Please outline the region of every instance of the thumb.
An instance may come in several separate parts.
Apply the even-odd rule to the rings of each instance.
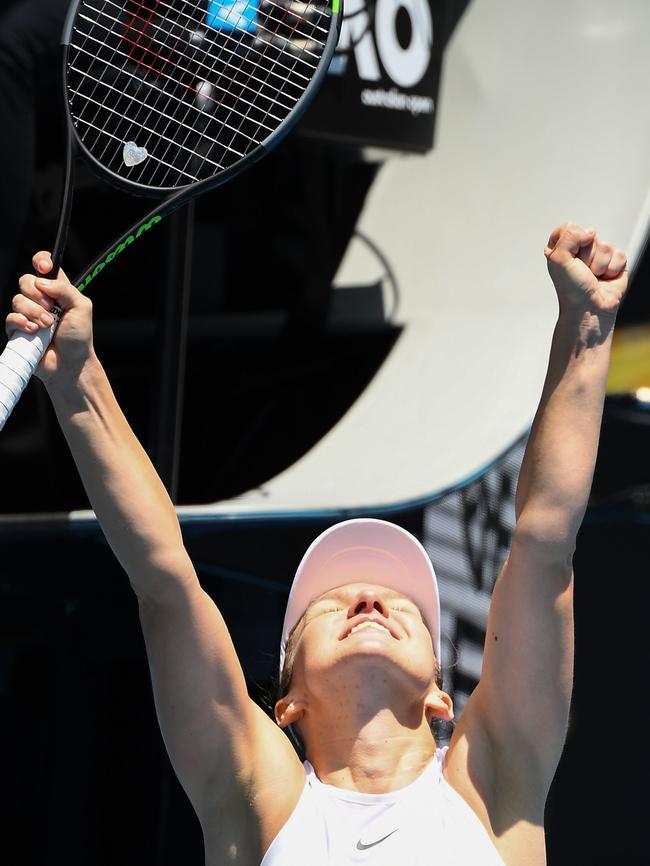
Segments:
[[[58,278],[54,280],[42,277],[36,278],[35,283],[36,287],[55,302],[64,311],[80,306],[88,302],[74,286],[73,287],[61,269]]]
[[[63,311],[82,304],[80,293],[71,284],[63,269],[59,268],[57,275],[54,279],[52,273],[53,264],[50,252],[46,251],[39,251],[33,257],[32,262],[34,269],[38,275],[35,281],[36,286],[45,294],[57,303]]]

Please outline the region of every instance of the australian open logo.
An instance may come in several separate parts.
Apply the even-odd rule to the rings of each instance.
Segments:
[[[420,84],[430,68],[433,55],[433,20],[429,0],[376,0],[373,15],[365,0],[346,0],[346,12],[337,49],[330,71],[334,74],[344,74],[349,57],[353,56],[359,78],[366,86],[361,92],[362,105],[369,107],[379,107],[408,112],[415,115],[433,114],[434,102],[432,98],[410,92]]]

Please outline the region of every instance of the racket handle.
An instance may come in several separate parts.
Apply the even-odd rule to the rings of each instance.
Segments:
[[[43,356],[52,339],[62,313],[59,307],[55,306],[52,311],[54,323],[32,335],[17,330],[13,333],[0,357],[0,431],[8,418]]]

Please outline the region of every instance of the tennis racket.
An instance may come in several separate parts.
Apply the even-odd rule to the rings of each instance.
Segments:
[[[72,206],[76,159],[84,158],[101,178],[126,192],[163,199],[155,208],[111,243],[73,283],[83,292],[110,264],[172,212],[194,198],[227,182],[261,159],[289,133],[312,100],[325,75],[338,40],[341,17],[341,0],[72,0],[62,37],[63,83],[67,122],[66,175],[59,224],[53,249],[51,279],[57,276],[65,247]],[[0,430],[4,425],[52,339],[62,311],[55,306],[53,324],[33,334],[14,332],[0,358]]]

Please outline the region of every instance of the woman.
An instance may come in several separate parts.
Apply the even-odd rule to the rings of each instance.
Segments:
[[[497,581],[490,608],[481,679],[458,720],[448,748],[438,750],[429,725],[433,719],[453,719],[452,701],[440,686],[438,598],[434,572],[417,541],[390,523],[359,521],[337,525],[314,542],[299,567],[288,604],[281,649],[283,692],[275,707],[275,723],[248,697],[244,677],[225,623],[210,597],[202,590],[183,544],[176,514],[158,477],[121,413],[92,346],[91,302],[74,290],[62,272],[53,283],[25,274],[6,327],[32,332],[48,324],[53,300],[65,310],[55,339],[39,367],[98,518],[137,595],[161,731],[175,771],[203,827],[207,866],[233,863],[268,866],[394,864],[399,856],[410,866],[449,864],[540,866],[545,863],[543,807],[565,741],[573,668],[572,557],[593,474],[615,316],[627,286],[626,255],[572,222],[552,231],[544,252],[560,303],[546,380],[520,474],[516,498],[517,523],[510,554]],[[303,741],[307,760],[302,763],[282,729],[292,726]],[[38,253],[33,262],[41,275],[51,267],[48,253]]]

